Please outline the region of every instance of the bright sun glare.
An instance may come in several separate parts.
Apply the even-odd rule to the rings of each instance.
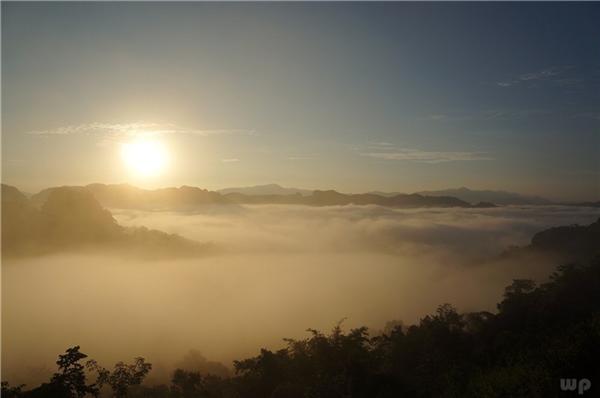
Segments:
[[[155,141],[142,140],[123,144],[121,150],[121,154],[124,161],[128,168],[140,176],[155,176],[160,174],[164,171],[167,161],[167,152],[165,147],[162,143]]]

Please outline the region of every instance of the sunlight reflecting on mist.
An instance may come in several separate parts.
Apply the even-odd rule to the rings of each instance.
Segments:
[[[231,211],[217,206],[201,214],[112,210],[121,225],[141,225],[179,234],[201,241],[210,241],[223,248],[222,254],[193,259],[142,261],[103,255],[64,254],[4,262],[2,272],[3,376],[16,383],[46,380],[57,354],[78,343],[93,358],[110,363],[142,355],[157,365],[154,377],[182,358],[189,349],[197,349],[208,358],[230,365],[230,361],[255,354],[259,347],[281,347],[283,337],[302,337],[306,328],[328,329],[344,317],[346,328],[364,325],[380,330],[388,320],[399,319],[409,323],[434,310],[439,303],[450,302],[462,310],[493,310],[505,287],[513,278],[545,278],[554,265],[551,261],[511,262],[494,259],[507,245],[526,245],[533,233],[552,225],[593,222],[600,214],[596,210],[559,207],[536,208],[393,210],[372,206],[353,206],[322,208],[291,206],[254,206]]]

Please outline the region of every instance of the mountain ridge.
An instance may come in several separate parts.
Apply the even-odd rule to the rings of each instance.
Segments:
[[[440,190],[423,190],[412,193],[427,196],[437,196],[453,197],[471,203],[487,202],[499,205],[546,205],[555,204],[555,202],[537,195],[527,195],[509,191],[501,190],[483,190],[471,189],[465,186],[458,188],[451,188]],[[216,191],[225,195],[232,193],[256,196],[281,195],[294,195],[299,193],[303,196],[309,196],[314,192],[320,190],[312,190],[299,188],[285,187],[275,183],[250,186],[225,188]],[[408,195],[409,193],[395,191],[391,192],[381,191],[370,191],[365,193],[380,196],[389,197],[401,195]],[[572,205],[579,205],[579,203],[575,203]]]
[[[540,196],[529,195],[525,195],[518,193],[500,190],[477,190],[465,187],[453,188],[439,190],[427,190],[415,192],[425,196],[451,196],[470,203],[486,202],[493,203],[497,205],[550,205],[556,203]],[[371,191],[370,193],[388,197],[400,194],[400,192]]]
[[[417,192],[421,194],[432,196],[453,196],[469,202],[491,202],[500,205],[548,205],[553,204],[553,202],[543,197],[531,195],[525,195],[518,193],[500,190],[475,190],[464,187],[439,190],[430,190]]]
[[[278,204],[285,204],[319,206],[352,205],[376,205],[401,208],[451,207],[474,208],[496,207],[492,202],[481,202],[473,204],[451,196],[427,196],[419,194],[400,194],[388,197],[374,194],[346,194],[331,190],[315,190],[309,195],[303,195],[299,193],[282,195],[250,195],[233,192],[225,194],[196,187],[187,186],[162,188],[152,190],[144,189],[125,184],[103,184],[96,183],[83,186],[67,187],[74,190],[89,190],[103,206],[110,208],[120,208],[154,210],[191,210],[208,205]],[[31,197],[31,202],[40,207],[53,191],[65,187],[51,187],[41,191]]]
[[[217,190],[220,194],[239,193],[249,195],[290,195],[301,194],[303,197],[311,194],[315,191],[313,190],[290,187],[284,187],[281,185],[274,183],[264,184],[251,186],[237,187],[230,187]]]
[[[122,253],[132,254],[138,256],[156,258],[167,254],[171,256],[194,256],[207,254],[212,245],[189,240],[178,235],[141,227],[124,227],[118,224],[111,212],[102,206],[91,191],[83,187],[59,187],[44,192],[46,200],[42,203],[34,203],[15,187],[2,184],[2,258],[39,255],[66,250],[118,250]]]

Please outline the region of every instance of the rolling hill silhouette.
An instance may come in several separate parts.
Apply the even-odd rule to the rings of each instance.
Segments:
[[[234,192],[224,194],[195,187],[185,186],[150,190],[138,188],[127,184],[110,185],[102,184],[92,184],[85,186],[67,187],[74,190],[88,190],[103,207],[114,208],[150,210],[193,210],[204,206],[221,205],[260,204],[286,204],[316,206],[359,205],[376,205],[389,207],[406,208],[433,207],[460,207],[465,208],[478,207],[494,207],[494,203],[486,202],[481,202],[474,204],[449,196],[426,196],[418,194],[400,194],[392,196],[384,196],[373,194],[346,194],[331,190],[317,190],[308,195],[304,195],[298,192],[294,194],[271,194],[267,195],[251,194],[251,195]],[[47,200],[48,196],[54,191],[66,187],[53,187],[41,191],[31,197],[31,202],[38,207]]]
[[[590,259],[596,256],[600,256],[600,217],[597,221],[587,226],[580,226],[578,225],[554,227],[537,233],[533,236],[529,248],[535,250],[553,253],[569,257],[571,259],[583,260]]]
[[[536,196],[523,195],[518,193],[496,190],[474,190],[464,187],[460,188],[430,191],[421,191],[416,193],[425,196],[451,196],[470,203],[476,203],[480,202],[489,203],[493,203],[497,205],[549,205],[554,203],[542,197]],[[389,197],[396,196],[400,192],[391,192],[373,191],[372,194]]]
[[[204,205],[233,204],[219,193],[194,187],[184,186],[177,188],[172,187],[153,190],[148,190],[139,188],[126,184],[99,184],[97,183],[88,185],[84,187],[69,187],[73,189],[84,189],[92,193],[101,205],[110,208],[145,209],[160,209],[185,210]],[[53,187],[41,191],[31,197],[32,202],[39,204],[45,202],[49,194],[55,190],[62,188],[60,187]]]
[[[303,196],[299,194],[291,195],[247,195],[236,193],[231,193],[224,196],[235,203],[244,204],[290,204],[315,206],[356,205],[376,205],[390,207],[408,208],[429,207],[461,207],[465,208],[474,207],[495,207],[491,204],[481,203],[474,205],[453,197],[441,197],[425,196],[417,194],[399,194],[394,196],[388,197],[372,194],[345,194],[332,190],[323,191],[319,190],[315,190],[311,195]]]
[[[222,194],[237,193],[248,195],[291,195],[300,194],[304,196],[312,194],[313,190],[294,188],[283,187],[278,184],[265,184],[261,185],[242,187],[238,187],[224,188],[217,191]]]
[[[457,189],[449,189],[434,191],[421,191],[419,194],[431,196],[452,196],[471,203],[478,202],[491,202],[500,205],[544,205],[553,204],[550,200],[537,196],[522,195],[517,193],[497,190],[472,190],[466,187],[462,187]]]
[[[103,208],[90,190],[82,187],[62,187],[44,191],[45,201],[41,202],[41,196],[36,197],[37,202],[29,200],[15,187],[2,184],[2,256],[12,256],[35,255],[65,250],[80,249],[115,249],[141,253],[150,256],[166,254],[178,256],[206,254],[209,246],[188,240],[180,236],[143,228],[128,228],[120,226],[109,211]]]
[[[552,259],[554,263],[579,262],[587,262],[592,260],[597,257],[600,258],[600,218],[596,221],[587,226],[573,225],[552,227],[537,233],[532,237],[529,245],[521,247],[511,247],[499,256],[502,258],[515,259],[527,259],[532,255],[536,255],[540,254]]]

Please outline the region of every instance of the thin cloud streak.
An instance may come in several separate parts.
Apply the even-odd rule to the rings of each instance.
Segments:
[[[520,119],[534,117],[543,117],[552,113],[546,109],[533,109],[511,110],[488,109],[475,112],[461,112],[441,113],[431,114],[426,117],[426,119],[434,121],[453,122],[466,121],[507,120]]]
[[[361,151],[360,154],[362,156],[392,161],[410,161],[414,162],[435,164],[440,163],[460,161],[472,161],[495,160],[484,152],[478,151],[428,151],[419,149],[402,147],[397,147],[393,144],[385,142],[372,142],[367,145],[365,150]]]
[[[310,160],[314,159],[314,157],[306,156],[291,156],[286,159],[293,161],[302,160]]]
[[[44,130],[29,131],[24,134],[43,136],[56,136],[77,135],[81,134],[106,136],[114,138],[176,134],[187,134],[203,136],[218,135],[230,135],[234,134],[245,135],[256,135],[255,130],[247,129],[194,129],[182,127],[171,123],[165,124],[141,122],[125,123],[104,123],[94,122],[85,124],[62,126],[57,128]]]
[[[506,80],[496,82],[496,85],[503,87],[509,87],[523,83],[548,80],[555,80],[556,77],[563,74],[566,70],[572,69],[572,66],[553,66],[536,71],[522,74]],[[581,79],[561,79],[558,80],[562,86],[567,80],[571,83],[580,83]]]
[[[493,158],[488,156],[482,152],[446,151],[423,151],[416,149],[410,149],[406,148],[390,152],[371,152],[361,153],[361,155],[385,160],[399,160],[433,164],[458,161],[473,161],[494,160]]]

